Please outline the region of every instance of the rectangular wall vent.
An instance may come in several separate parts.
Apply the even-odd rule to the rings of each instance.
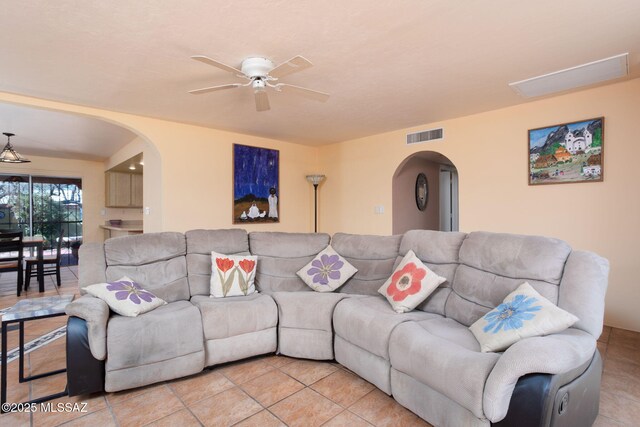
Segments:
[[[434,129],[408,134],[407,133],[407,137],[406,144],[413,144],[430,141],[436,140],[443,139],[443,128]]]

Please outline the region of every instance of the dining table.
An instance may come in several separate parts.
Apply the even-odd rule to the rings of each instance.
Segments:
[[[45,292],[44,283],[44,262],[43,264],[44,237],[41,235],[36,235],[32,236],[27,236],[23,237],[23,248],[35,248],[37,255],[37,277],[39,292]]]

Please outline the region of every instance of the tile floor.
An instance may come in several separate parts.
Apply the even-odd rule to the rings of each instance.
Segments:
[[[54,402],[74,403],[86,402],[86,412],[13,413],[0,415],[1,426],[227,426],[349,426],[425,426],[429,425],[370,384],[336,363],[299,360],[280,356],[268,355],[217,367],[190,377],[123,392],[99,394],[80,398],[61,398]],[[600,413],[595,426],[635,426],[640,424],[640,333],[606,327],[598,343],[605,362],[602,384]],[[64,374],[18,384],[17,360],[8,366],[8,401],[16,402],[62,390],[66,384]],[[64,338],[28,354],[26,367],[31,374],[64,367],[65,361]],[[77,267],[64,268],[62,288],[56,288],[51,278],[47,278],[46,295],[76,293]],[[52,318],[28,324],[25,332],[27,341],[64,324],[66,318]],[[0,278],[0,309],[15,304],[15,279],[4,273]],[[10,331],[9,348],[17,347],[17,331]],[[27,297],[41,296],[36,289],[28,291]]]

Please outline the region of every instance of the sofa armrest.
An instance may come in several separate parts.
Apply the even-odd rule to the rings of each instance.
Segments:
[[[596,341],[593,336],[586,332],[571,328],[560,333],[539,337],[528,338],[518,342],[507,349],[497,362],[486,381],[483,398],[483,408],[485,416],[492,422],[498,422],[506,416],[514,388],[520,377],[531,373],[558,374],[573,370],[585,364],[591,360],[596,349]]]
[[[110,310],[107,304],[100,299],[89,295],[85,295],[71,302],[66,308],[66,313],[70,316],[78,317],[85,320],[88,326],[88,336],[90,349],[93,356],[99,360],[105,360],[107,353],[106,343],[107,331],[107,323],[109,318]]]

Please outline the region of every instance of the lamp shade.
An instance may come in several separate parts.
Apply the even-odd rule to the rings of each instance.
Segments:
[[[26,163],[30,161],[15,151],[11,144],[10,139],[15,134],[9,133],[3,133],[8,139],[7,143],[4,148],[0,154],[0,162],[9,163]]]
[[[313,184],[314,186],[317,185],[325,179],[325,175],[319,174],[315,174],[311,175],[307,175],[306,178],[309,182]]]

